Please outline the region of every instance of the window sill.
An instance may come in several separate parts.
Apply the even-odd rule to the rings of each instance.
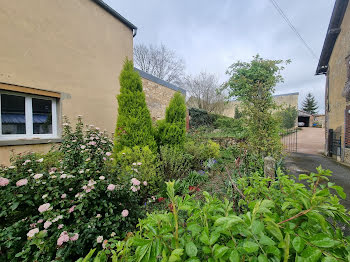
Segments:
[[[22,139],[10,140],[6,140],[0,141],[0,147],[7,146],[27,145],[43,144],[58,143],[62,142],[62,139],[58,138],[53,138],[51,139]]]

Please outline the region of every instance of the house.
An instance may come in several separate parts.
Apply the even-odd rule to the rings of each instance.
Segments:
[[[0,6],[0,30],[1,34],[0,65],[0,164],[8,164],[11,154],[29,151],[47,152],[53,144],[60,142],[63,115],[67,116],[73,123],[78,115],[82,115],[85,123],[94,125],[113,133],[116,123],[118,106],[116,97],[120,89],[118,78],[125,58],[133,59],[133,40],[138,28],[102,1],[96,0],[55,1],[39,0],[24,1],[18,0],[3,0]],[[140,71],[151,113],[158,119],[162,117],[173,93],[183,90]]]
[[[298,101],[299,95],[299,92],[289,93],[277,95],[273,96],[275,103],[280,106],[285,107],[291,106],[297,109],[298,107]],[[230,101],[226,104],[224,109],[223,111],[223,115],[234,118],[235,113],[235,109],[240,103],[239,101],[233,100],[235,101]]]
[[[350,164],[350,8],[348,4],[349,0],[336,0],[319,61],[316,71],[316,75],[326,75],[325,106],[325,154],[329,156],[335,156],[340,161]]]

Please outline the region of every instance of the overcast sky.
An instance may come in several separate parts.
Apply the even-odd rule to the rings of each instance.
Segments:
[[[137,35],[134,39],[134,44],[142,43],[149,44],[164,44],[185,60],[187,73],[196,74],[203,70],[216,74],[222,82],[228,79],[224,72],[232,63],[238,60],[248,61],[258,52],[263,58],[274,59],[291,59],[292,63],[288,65],[283,74],[285,81],[276,88],[276,94],[299,92],[299,106],[308,92],[313,93],[319,104],[319,112],[324,114],[324,98],[325,76],[315,76],[315,72],[318,62],[307,49],[277,11],[269,0],[178,0],[174,1],[160,0],[104,0],[114,9],[138,27]],[[289,19],[317,56],[319,58],[321,51],[335,0],[276,0]]]

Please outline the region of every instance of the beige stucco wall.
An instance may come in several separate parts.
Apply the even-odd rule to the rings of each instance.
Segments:
[[[341,27],[341,31],[338,37],[334,46],[332,54],[329,61],[328,82],[329,80],[329,110],[326,114],[326,126],[327,130],[332,128],[334,131],[341,132],[342,140],[344,149],[344,129],[345,115],[346,99],[342,95],[343,90],[345,86],[345,82],[347,81],[347,70],[345,58],[350,55],[350,5],[348,5]]]
[[[296,108],[297,110],[298,106],[298,94],[285,94],[287,95],[282,95],[274,96],[274,99],[277,104],[278,105],[284,107],[292,106]],[[223,112],[223,115],[234,118],[235,113],[235,108],[241,103],[238,101],[231,101],[227,103]]]
[[[110,132],[114,131],[117,115],[117,101],[115,96],[119,93],[120,88],[118,78],[125,58],[133,59],[133,31],[92,1],[86,0],[63,1],[33,0],[28,1],[16,0],[2,0],[0,7],[0,30],[1,34],[0,47],[0,82],[53,91],[61,92],[61,110],[60,115],[64,114],[73,119],[78,115],[83,115],[84,123],[93,124]],[[1,147],[0,152],[0,164],[5,161],[3,157],[11,148]],[[12,148],[21,152],[26,146],[20,146]],[[39,145],[35,148],[41,148],[46,146]]]
[[[157,83],[151,81],[145,78],[142,78],[143,89],[145,94],[146,100],[147,105],[150,111],[152,119],[155,120],[164,119],[165,117],[165,113],[167,105],[168,106],[171,99],[176,92],[176,91],[169,88],[161,85]]]

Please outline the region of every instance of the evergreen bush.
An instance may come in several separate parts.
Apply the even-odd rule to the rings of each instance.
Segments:
[[[117,97],[118,103],[118,117],[115,135],[115,140],[114,151],[119,152],[126,147],[140,146],[141,147],[148,146],[152,151],[156,151],[156,143],[153,134],[151,116],[146,104],[144,91],[143,93],[141,78],[138,73],[134,71],[133,63],[129,60],[126,60],[122,71],[119,78],[121,88],[120,93]]]
[[[186,109],[184,96],[177,92],[170,101],[169,105],[166,110],[166,116],[165,120],[158,121],[157,134],[157,141],[159,146],[170,145],[175,146],[182,147],[185,141],[186,135]]]

